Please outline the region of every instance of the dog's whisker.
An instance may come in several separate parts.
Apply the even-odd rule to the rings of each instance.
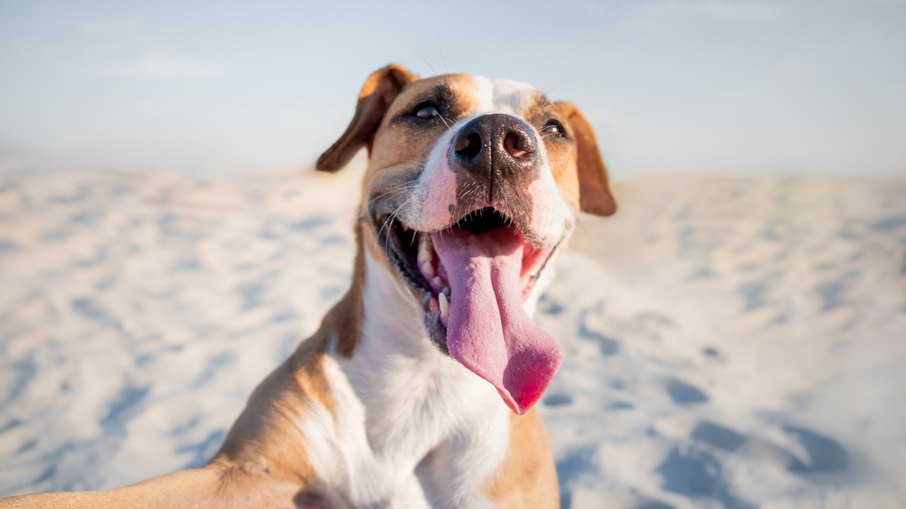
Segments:
[[[374,201],[376,199],[382,198],[386,196],[402,192],[407,192],[412,190],[417,186],[417,182],[411,182],[398,187],[380,191],[374,194],[370,199],[370,201]]]
[[[542,90],[542,94],[545,96],[549,96],[551,92],[567,84],[574,82],[576,79],[574,76],[565,80],[561,81],[550,87],[548,87]]]
[[[425,65],[429,67],[429,68],[433,74],[438,74],[436,70],[432,64],[427,60],[421,52],[416,51],[416,53]]]
[[[435,35],[437,48],[441,58],[441,62],[443,66],[445,73],[449,75],[449,70],[447,66],[445,56],[443,52],[442,48],[440,44],[440,36],[436,33]]]
[[[390,249],[390,243],[389,227],[395,222],[398,215],[409,203],[414,197],[414,195],[410,195],[406,200],[393,211],[388,216],[385,220],[377,235],[380,240],[386,229],[389,232],[383,237],[385,240],[385,249]]]

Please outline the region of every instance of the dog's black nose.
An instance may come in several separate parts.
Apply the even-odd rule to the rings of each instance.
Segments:
[[[519,118],[506,114],[487,114],[475,118],[462,127],[452,141],[451,156],[454,166],[478,176],[492,177],[496,175],[505,176],[527,174],[534,168],[537,157],[537,142],[532,128]]]

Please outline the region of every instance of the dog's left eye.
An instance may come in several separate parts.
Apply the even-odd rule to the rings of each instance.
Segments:
[[[562,137],[566,136],[566,131],[563,125],[558,121],[554,119],[551,119],[542,127],[540,131],[543,136],[553,136]]]
[[[412,116],[425,120],[435,119],[440,117],[440,113],[436,105],[432,102],[429,101],[418,104],[412,111]]]

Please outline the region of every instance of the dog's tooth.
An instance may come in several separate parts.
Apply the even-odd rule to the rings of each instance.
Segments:
[[[435,277],[435,272],[432,264],[430,260],[426,260],[420,263],[420,267],[422,271],[426,278],[430,278]]]
[[[447,297],[443,292],[438,295],[438,299],[440,311],[440,315],[441,319],[446,320],[449,315],[449,303]]]
[[[442,288],[443,282],[439,276],[435,276],[431,281],[435,288]]]
[[[418,251],[417,256],[417,260],[420,266],[425,262],[430,262],[432,257],[430,248],[427,240],[425,235],[421,235],[419,241]]]
[[[441,292],[442,293],[449,297],[451,291],[450,288],[445,286]]]

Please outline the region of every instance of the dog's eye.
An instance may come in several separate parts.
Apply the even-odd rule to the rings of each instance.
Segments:
[[[425,120],[435,119],[440,117],[440,113],[436,105],[433,102],[427,101],[417,105],[412,111],[412,116]]]
[[[563,125],[558,121],[554,119],[551,119],[542,127],[540,131],[543,136],[551,136],[562,137],[566,136],[566,131]]]

